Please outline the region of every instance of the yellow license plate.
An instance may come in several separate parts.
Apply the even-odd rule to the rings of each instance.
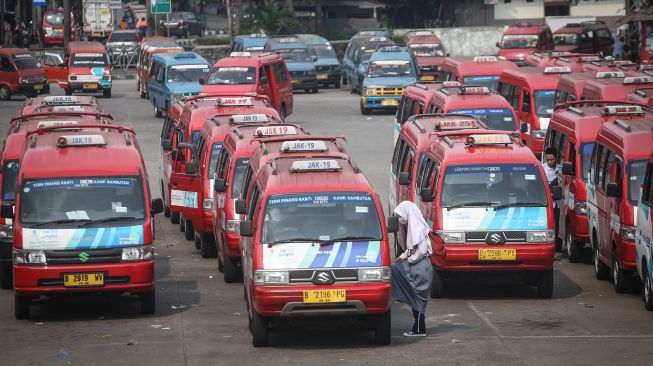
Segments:
[[[97,89],[97,84],[83,84],[83,88],[86,89]]]
[[[292,80],[292,84],[299,84],[300,80]]]
[[[42,90],[44,86],[41,84],[34,84],[33,87],[36,90]]]
[[[334,289],[332,290],[307,290],[303,291],[303,303],[331,303],[346,302],[346,289]]]
[[[103,33],[101,32],[93,32],[92,35],[95,36],[103,36]]]
[[[63,33],[63,28],[54,28],[53,31],[57,33]]]
[[[420,77],[420,80],[427,81],[432,81],[434,80],[434,76],[432,75],[425,75]]]
[[[483,261],[506,260],[516,260],[516,249],[478,249],[478,259]]]
[[[64,287],[83,287],[104,286],[104,273],[73,273],[69,274],[64,274]]]
[[[381,102],[382,106],[398,106],[398,101],[394,99],[386,99]]]
[[[323,80],[328,78],[328,75],[326,74],[317,74],[317,79],[319,80]]]

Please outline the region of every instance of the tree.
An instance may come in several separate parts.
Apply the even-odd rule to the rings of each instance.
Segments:
[[[285,32],[289,32],[298,24],[293,11],[287,8],[278,6],[273,0],[262,6],[249,7],[245,12],[244,19],[241,20],[241,25],[240,34],[264,32],[270,35],[277,34],[281,34]]]

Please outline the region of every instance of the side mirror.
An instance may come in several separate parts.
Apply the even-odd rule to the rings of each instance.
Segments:
[[[619,184],[617,183],[608,183],[607,187],[606,188],[606,192],[608,197],[613,197],[617,198],[621,197],[621,193]]]
[[[500,43],[498,40],[495,44],[497,48],[500,48]]]
[[[162,149],[165,151],[170,151],[172,148],[172,141],[170,140],[163,140],[162,143]]]
[[[151,211],[152,215],[155,215],[163,212],[164,210],[163,200],[160,198],[156,198],[151,200]]]
[[[405,186],[410,184],[410,177],[408,173],[409,172],[400,172],[398,176],[398,181],[400,185],[404,185]]]
[[[203,76],[199,78],[199,83],[200,85],[204,85],[206,82],[207,78],[204,76]]]
[[[243,199],[237,199],[235,202],[235,210],[237,214],[246,214],[247,209],[246,206],[246,201]]]
[[[555,201],[561,200],[563,197],[562,191],[562,187],[558,186],[556,186],[551,188],[552,200]]]
[[[189,162],[188,162],[185,167],[185,173],[188,174],[196,174],[198,170],[198,161],[194,160]]]
[[[252,223],[248,220],[244,220],[246,221],[241,221],[239,225],[240,236],[245,237],[252,237],[253,235]]]
[[[446,55],[446,57],[450,57],[450,53],[446,53],[445,57]]]
[[[434,199],[434,195],[432,194],[430,189],[428,189],[422,188],[420,191],[420,198],[422,202],[432,202]]]
[[[311,58],[313,62],[315,62],[319,59],[318,58],[316,55],[312,55]]]
[[[214,191],[217,192],[225,192],[227,187],[226,181],[223,179],[216,179],[214,185]]]
[[[574,163],[570,162],[565,161],[562,165],[562,174],[565,175],[573,176],[575,174],[573,164]]]
[[[528,127],[527,123],[522,122],[520,125],[520,132],[523,133],[527,133],[528,131]]]
[[[0,215],[2,218],[13,219],[14,217],[14,205],[12,204],[5,203],[0,206]]]
[[[399,230],[399,218],[396,216],[391,216],[387,218],[387,228],[388,232],[395,233]]]
[[[531,107],[530,103],[523,103],[521,109],[522,112],[530,113],[531,109]]]

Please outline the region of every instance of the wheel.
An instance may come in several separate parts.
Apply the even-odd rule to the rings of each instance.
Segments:
[[[593,259],[596,279],[601,280],[606,280],[609,278],[610,274],[609,268],[602,262],[599,256],[599,251],[598,244],[595,243],[593,246],[594,248],[594,252]]]
[[[156,308],[155,291],[151,291],[149,292],[144,292],[138,294],[141,310],[140,309],[141,314],[146,315],[150,315],[155,313]]]
[[[184,217],[180,214],[179,224],[179,228],[180,232],[184,232],[185,230],[185,221]]]
[[[0,262],[0,289],[13,289],[13,271],[12,264],[11,260],[9,260]]]
[[[170,217],[171,215],[171,211],[169,207],[170,206],[165,205],[164,208],[164,217]]]
[[[644,272],[644,279],[642,285],[643,287],[642,291],[643,295],[643,302],[644,300],[646,310],[651,311],[653,311],[653,290],[651,287],[651,282],[649,274],[645,271]]]
[[[334,88],[339,89],[341,88],[341,82],[339,81],[335,83],[334,84]]]
[[[538,281],[538,298],[551,298],[553,293],[553,269],[551,269],[540,273]]]
[[[430,297],[433,298],[443,298],[445,294],[445,288],[444,283],[440,274],[437,270],[434,269],[433,271],[431,287],[430,292]]]
[[[613,249],[612,256],[612,276],[613,284],[617,293],[624,293],[628,291],[630,283],[629,278],[629,273],[621,269],[620,269],[616,251]]]
[[[106,98],[111,98],[111,89],[104,89],[103,92],[103,97]]]
[[[170,219],[171,223],[174,224],[179,224],[180,222],[180,213],[178,212],[171,212]]]
[[[319,91],[319,89],[317,88],[313,88],[312,91],[313,94],[317,94]]]
[[[218,270],[219,272],[223,272],[224,268],[223,261],[221,257],[221,251],[219,243],[217,237],[216,240],[216,249],[218,266]]]
[[[201,247],[201,240],[199,235],[196,231],[194,234],[194,242],[195,248],[199,250]]]
[[[4,85],[2,86],[0,86],[0,100],[6,101],[10,100],[12,93],[9,87],[8,87]]]
[[[184,231],[184,235],[185,239],[190,241],[195,239],[195,231],[193,227],[192,221],[189,219],[185,219],[184,222],[184,227],[185,225]],[[200,249],[198,248],[196,247],[196,249]]]
[[[561,239],[557,237],[555,237],[555,251],[557,252],[561,252],[562,250],[562,245],[563,243]]]
[[[200,235],[200,246],[201,256],[204,258],[213,258],[217,256],[217,250],[215,241],[212,234],[205,233]]]
[[[242,281],[242,272],[240,268],[236,264],[236,260],[229,256],[228,254],[224,253],[223,256],[223,278],[225,283],[236,283]]]
[[[20,320],[21,319],[30,319],[31,302],[33,300],[29,297],[14,295],[15,309],[15,318]]]
[[[155,117],[159,118],[162,117],[162,112],[155,103],[153,109],[154,107],[154,113]]]
[[[370,108],[366,108],[361,99],[360,106],[360,111],[362,115],[370,115],[372,111]]]
[[[578,263],[582,261],[584,242],[575,241],[572,236],[571,231],[568,227],[566,230],[566,245],[567,249],[568,259],[570,263]]]
[[[376,345],[389,345],[391,342],[391,311],[389,308],[385,313],[378,315],[375,324],[374,340]]]
[[[345,74],[341,74],[341,78],[339,83],[338,84],[338,85],[342,84],[343,85],[348,85],[347,78]]]
[[[308,94],[311,92],[311,89],[304,89],[304,91],[307,95]]]
[[[251,309],[251,323],[252,343],[254,347],[267,347],[269,344],[269,337],[268,320],[264,317],[260,315],[253,309]]]

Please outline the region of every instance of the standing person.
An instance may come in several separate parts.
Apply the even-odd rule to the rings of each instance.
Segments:
[[[556,148],[550,147],[545,150],[545,158],[546,162],[543,166],[550,188],[560,185],[562,177],[561,170],[561,165],[557,163],[557,152]],[[555,232],[556,250],[560,251],[561,241],[558,237],[559,227],[560,203],[559,201],[553,201],[555,226]]]
[[[11,45],[13,40],[12,28],[11,24],[7,19],[4,20],[3,29],[3,43],[6,45]]]
[[[411,331],[402,334],[406,337],[426,337],[425,318],[425,310],[430,290],[433,272],[432,264],[429,258],[432,253],[432,248],[429,236],[430,228],[424,219],[416,204],[409,201],[403,201],[395,208],[394,213],[398,215],[400,222],[407,225],[406,251],[398,257],[392,267],[392,297],[396,300],[407,304],[411,306],[414,319],[414,323]]]
[[[126,30],[127,28],[127,24],[126,17],[122,17],[122,19],[119,25],[119,28],[122,30]]]
[[[625,41],[624,37],[619,37],[619,39],[614,43],[613,48],[613,53],[612,55],[614,59],[620,60],[624,58],[624,51]]]
[[[147,23],[144,16],[138,21],[137,26],[137,27],[141,33],[142,37],[146,37],[147,31]]]

